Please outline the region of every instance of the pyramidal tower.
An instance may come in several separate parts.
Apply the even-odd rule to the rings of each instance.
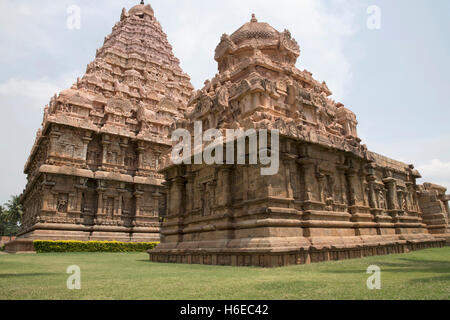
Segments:
[[[21,199],[24,212],[22,229],[20,233],[21,239],[54,239],[140,241],[159,241],[159,218],[165,211],[165,189],[162,184],[164,177],[157,173],[162,157],[170,147],[168,136],[171,124],[183,118],[187,103],[193,89],[189,78],[181,69],[164,32],[155,17],[152,7],[142,2],[128,11],[124,9],[111,34],[105,38],[104,45],[97,51],[95,60],[87,66],[86,74],[70,88],[53,97],[45,110],[42,128],[38,131],[35,143],[25,167],[28,182]]]

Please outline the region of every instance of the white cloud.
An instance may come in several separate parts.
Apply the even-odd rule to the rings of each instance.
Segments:
[[[439,159],[435,159],[417,167],[422,176],[424,181],[433,183],[441,185],[447,187],[450,191],[450,162],[444,162]]]
[[[0,99],[13,98],[25,98],[31,101],[31,107],[36,108],[41,108],[49,102],[50,98],[64,89],[70,87],[79,72],[76,71],[63,75],[57,79],[51,80],[45,77],[37,80],[33,80],[12,78],[5,82],[0,84]]]
[[[220,36],[224,33],[230,34],[242,25],[250,20],[251,13],[255,13],[259,21],[267,22],[280,31],[288,29],[300,45],[301,53],[297,66],[301,69],[305,68],[314,73],[317,80],[326,81],[337,99],[343,99],[352,79],[352,69],[344,51],[346,44],[356,32],[356,22],[355,16],[357,12],[354,1],[295,0],[280,1],[274,9],[274,2],[270,0],[249,1],[231,0],[220,3],[209,3],[204,7],[205,1],[190,1],[176,2],[177,9],[173,11],[175,21],[171,21],[166,31],[169,37],[169,41],[173,44],[175,53],[180,59],[185,72],[191,75],[193,84],[197,88],[201,87],[204,81],[214,76],[217,69],[216,63],[213,59],[215,46],[220,42]]]
[[[33,10],[31,6],[27,4],[21,4],[16,7],[17,8],[17,12],[19,15],[27,17],[32,16],[33,12]]]
[[[0,84],[0,96],[16,97],[19,96],[27,97],[32,99],[35,101],[42,101],[48,99],[57,92],[60,88],[54,84],[49,82],[48,79],[44,78],[37,80],[29,80],[10,78],[6,83]]]
[[[205,80],[212,78],[217,71],[217,65],[213,58],[215,48],[224,32],[231,33],[250,20],[251,13],[255,13],[260,21],[267,22],[280,31],[288,28],[301,47],[301,54],[298,65],[301,70],[305,68],[314,73],[317,80],[326,81],[337,100],[343,100],[352,80],[352,68],[344,50],[356,30],[356,15],[366,14],[355,5],[356,0],[288,0],[280,1],[276,4],[271,0],[229,0],[221,2],[205,0],[186,0],[180,1],[154,0],[150,3],[154,7],[156,16],[162,23],[177,56],[180,60],[183,68],[192,78],[192,82],[196,88],[202,87]],[[27,59],[33,55],[37,48],[52,56],[62,55],[61,47],[68,44],[62,40],[67,38],[65,26],[66,10],[69,1],[62,1],[55,5],[53,1],[45,0],[37,4],[29,0],[17,6],[12,0],[0,3],[0,30],[0,41],[3,37],[7,45],[0,47],[0,63],[21,62],[17,59]],[[82,31],[70,35],[75,41],[79,41],[75,36],[90,28],[99,28],[97,21],[104,24],[110,20],[112,25],[120,16],[120,7],[124,6],[128,9],[137,2],[125,0],[102,6],[108,2],[104,0],[97,2],[78,1],[78,4],[82,10]],[[92,45],[85,45],[94,53],[99,44],[92,41]],[[88,34],[83,35],[85,42],[91,41]],[[21,19],[16,17],[27,18],[26,23]]]

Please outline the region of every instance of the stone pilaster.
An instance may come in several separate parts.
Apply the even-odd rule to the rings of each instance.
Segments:
[[[398,204],[397,189],[396,180],[393,178],[386,178],[382,180],[385,184],[387,189],[387,206],[389,211],[393,211],[397,212],[399,209]]]
[[[142,198],[144,194],[144,192],[143,192],[138,189],[134,192],[135,202],[136,214],[136,217],[140,217],[141,215],[141,204]]]
[[[307,202],[314,201],[314,188],[316,184],[315,181],[315,161],[311,159],[300,159],[302,160],[298,160],[298,162],[301,166],[303,170],[303,174],[304,192],[303,198],[304,202]]]
[[[89,144],[92,140],[91,136],[92,134],[93,133],[89,132],[82,138],[83,143],[82,158],[84,161],[83,167],[86,168],[88,168],[87,163],[87,153]]]
[[[107,157],[108,149],[111,143],[110,141],[104,139],[106,138],[103,135],[102,144],[102,170],[108,170],[106,167],[106,166],[108,163]]]
[[[348,167],[343,165],[337,165],[337,170],[338,180],[340,192],[340,196],[339,198],[340,204],[345,205],[347,208],[349,204],[347,194],[348,194],[347,190],[347,186],[346,173],[348,169]]]
[[[103,202],[104,198],[104,194],[106,190],[106,189],[100,186],[97,189],[98,198],[97,207],[97,215],[100,216],[104,214],[104,204]]]

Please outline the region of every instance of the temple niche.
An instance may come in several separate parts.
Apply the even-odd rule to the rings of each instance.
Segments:
[[[97,52],[95,60],[88,65],[84,76],[78,79],[72,87],[55,95],[45,109],[43,123],[25,167],[28,183],[21,199],[24,210],[24,220],[19,236],[24,239],[150,241],[159,241],[160,221],[165,214],[166,198],[166,188],[163,184],[163,176],[159,172],[161,155],[166,153],[171,145],[168,139],[169,129],[172,123],[183,118],[187,103],[193,89],[188,76],[182,71],[169,43],[150,5],[140,4],[127,11],[123,10],[120,20]]]
[[[214,54],[220,72],[190,99],[185,119],[177,123],[174,128],[187,128],[194,136],[194,122],[200,121],[204,131],[217,127],[226,137],[226,129],[256,130],[267,129],[270,142],[276,129],[280,134],[278,151],[269,143],[272,152],[279,151],[280,161],[278,174],[265,176],[261,174],[262,164],[249,164],[250,138],[246,139],[247,160],[245,165],[233,164],[202,165],[165,163],[161,171],[165,176],[167,191],[167,214],[161,230],[161,244],[154,250],[149,251],[150,261],[220,265],[272,267],[404,252],[442,246],[445,241],[430,234],[427,221],[438,223],[433,214],[433,210],[444,210],[442,190],[428,186],[421,187],[415,182],[421,176],[413,167],[369,151],[358,136],[356,115],[342,104],[330,99],[331,93],[325,82],[317,82],[309,71],[296,69],[295,64],[300,54],[300,47],[288,31],[279,32],[266,23],[259,22],[253,14],[250,22],[245,24],[231,35],[223,34]],[[423,220],[424,212],[428,212],[429,219]],[[443,226],[441,213],[438,226]]]

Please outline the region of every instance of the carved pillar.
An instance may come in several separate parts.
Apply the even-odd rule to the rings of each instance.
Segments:
[[[387,205],[389,210],[398,210],[398,204],[397,189],[396,180],[393,178],[387,178],[382,180],[385,184],[387,189]]]
[[[356,170],[352,168],[350,168],[347,172],[348,185],[349,195],[349,206],[353,206],[357,205],[357,194],[356,190],[358,182],[356,180],[358,179]]]
[[[89,136],[87,135],[82,138],[83,143],[82,158],[84,160],[84,164],[87,166],[88,161],[87,156],[88,146],[89,144],[92,140],[91,136],[90,138],[91,133],[89,131]]]
[[[346,166],[342,165],[338,165],[337,168],[338,175],[339,179],[340,191],[340,203],[344,205],[348,205],[347,192],[346,171],[347,173],[348,168]]]
[[[135,216],[137,217],[141,216],[141,201],[144,194],[144,192],[143,192],[138,189],[134,192],[135,202],[135,207],[136,211]]]
[[[216,190],[217,183],[214,179],[214,181],[211,181],[206,184],[207,191],[206,195],[207,193],[209,195],[209,199],[207,198],[205,198],[205,202],[207,202],[209,210],[210,211],[206,214],[211,215],[213,212],[213,208],[217,205],[216,200],[215,192]]]
[[[104,204],[103,202],[104,194],[106,190],[106,189],[102,187],[101,183],[99,181],[99,186],[96,191],[97,191],[98,195],[97,213],[98,215],[102,215],[104,212],[104,207],[103,209]]]
[[[233,171],[231,167],[227,167],[222,169],[223,186],[224,198],[224,206],[228,206],[232,205],[232,192],[231,185],[232,171]]]
[[[44,211],[51,211],[55,210],[55,201],[53,200],[54,201],[50,200],[55,198],[52,192],[53,187],[57,184],[55,182],[47,181],[46,176],[45,176],[42,190],[43,194],[42,209]]]
[[[155,217],[159,217],[159,209],[161,205],[161,201],[163,196],[158,190],[157,192],[153,193],[155,209],[155,213],[154,215]]]
[[[291,171],[293,170],[291,166],[293,162],[291,159],[284,159],[283,162],[283,164],[285,168],[286,190],[287,198],[291,199],[294,198],[294,190],[292,185],[291,176]]]
[[[111,143],[108,141],[103,140],[102,143],[102,165],[108,164],[107,157],[108,148]]]
[[[414,211],[412,212],[417,212],[414,198],[415,191],[414,188],[414,184],[410,182],[407,182],[406,185],[407,195],[406,193],[407,201],[407,209],[409,212]]]
[[[194,189],[195,175],[191,173],[190,173],[186,175],[186,182],[187,180],[186,187],[186,211],[188,212],[192,212],[190,211],[194,210],[195,205],[194,202]]]
[[[118,192],[119,193],[118,197],[118,201],[117,214],[118,216],[122,216],[123,214],[123,209],[124,211],[123,204],[124,195],[126,191],[127,190],[119,189]]]
[[[170,202],[168,202],[169,211],[169,215],[172,219],[176,216],[177,226],[177,241],[182,243],[183,239],[184,219],[185,215],[183,211],[185,207],[184,206],[184,193],[186,180],[179,176],[170,181],[170,186],[168,190],[168,194],[170,195]]]
[[[181,214],[185,213],[183,212],[185,207],[184,202],[184,198],[185,184],[186,180],[185,179],[180,177],[174,180],[175,189],[175,193],[173,199],[172,197],[172,201],[175,201],[178,205],[179,210],[178,210],[177,214]]]
[[[75,184],[76,191],[77,189],[76,202],[76,206],[75,211],[82,213],[82,206],[83,194],[87,188],[84,184],[88,181],[85,179],[80,179],[80,184],[76,185]]]
[[[242,167],[243,173],[242,182],[244,183],[243,194],[243,201],[247,201],[248,199],[249,181],[248,175],[249,166],[245,165],[243,166]],[[270,190],[269,193],[270,195]],[[270,188],[269,186],[268,188]]]
[[[57,130],[57,126],[56,128],[55,126],[49,135],[49,141],[50,139],[49,148],[49,154],[50,156],[54,156],[56,152],[55,148],[57,143],[57,141],[62,134],[62,133]]]
[[[325,175],[320,173],[321,172],[317,172],[316,174],[317,182],[318,180],[319,192],[319,202],[326,203],[326,198],[325,191],[326,185],[325,187],[326,181],[326,177]]]
[[[123,139],[125,140],[119,144],[121,152],[120,164],[121,166],[125,166],[125,159],[126,153],[128,146],[128,141],[127,139]]]
[[[167,217],[171,217],[178,214],[178,210],[180,210],[179,201],[180,200],[176,198],[179,196],[177,189],[180,187],[177,184],[175,179],[169,179],[171,180],[165,182],[164,184],[167,188]],[[178,184],[180,183],[178,180]]]
[[[376,186],[376,179],[375,175],[372,174],[367,176],[368,185],[369,191],[369,197],[368,201],[370,208],[375,209],[380,209],[379,206],[375,190]]]
[[[159,166],[160,166],[159,160],[161,156],[161,153],[157,152],[155,152],[155,169],[154,167],[155,171],[158,171],[159,170]]]
[[[299,170],[299,167],[296,161],[296,159],[292,158],[291,157],[290,164],[290,172],[291,176],[290,177],[291,183],[293,190],[293,198],[296,200],[300,200],[302,196],[301,193],[300,180],[301,178]]]
[[[138,152],[138,166],[137,164],[138,170],[140,170],[144,168],[144,153],[146,149],[145,148],[144,142],[140,141],[138,143],[137,154]]]
[[[315,168],[315,164],[314,160],[308,159],[302,159],[297,162],[302,166],[303,171],[304,191],[304,201],[313,201],[313,196],[315,181],[315,176],[314,178],[315,172],[314,173]]]
[[[368,201],[370,189],[367,182],[366,181],[366,177],[367,173],[363,170],[362,170],[357,174],[359,175],[359,179],[361,194],[361,204],[362,204],[367,207],[368,205],[369,207],[369,201]]]

